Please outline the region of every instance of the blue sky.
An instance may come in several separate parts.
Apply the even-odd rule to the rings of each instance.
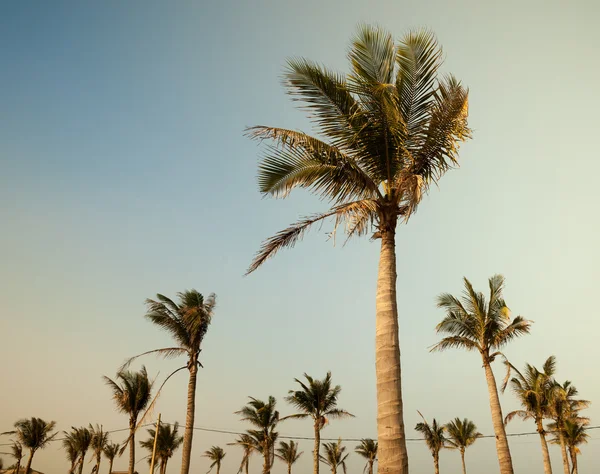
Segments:
[[[168,338],[143,320],[145,298],[192,288],[219,295],[216,316],[206,340],[198,392],[197,427],[243,430],[234,413],[248,397],[277,396],[283,413],[291,412],[282,399],[302,372],[322,377],[328,369],[343,387],[340,405],[358,416],[326,427],[324,437],[375,437],[374,302],[378,247],[366,240],[333,246],[324,233],[313,232],[293,250],[283,252],[250,277],[242,276],[261,240],[301,216],[324,209],[326,204],[301,191],[282,201],[261,198],[255,180],[259,148],[243,136],[245,126],[263,124],[310,130],[310,123],[285,94],[279,82],[287,57],[304,56],[339,70],[347,70],[346,51],[358,22],[382,24],[398,37],[411,28],[427,26],[436,32],[446,54],[445,72],[452,72],[470,87],[470,121],[475,137],[461,149],[462,169],[450,172],[425,200],[417,215],[398,231],[398,285],[406,415],[409,436],[421,410],[428,418],[470,417],[486,435],[493,432],[481,362],[471,353],[428,354],[441,313],[435,306],[435,296],[444,291],[459,293],[463,275],[483,290],[488,276],[502,272],[507,278],[506,300],[513,311],[535,321],[532,335],[508,347],[507,354],[518,367],[527,362],[539,365],[552,353],[558,358],[559,379],[572,379],[586,399],[600,400],[600,385],[589,363],[595,360],[598,326],[594,297],[599,265],[596,177],[600,171],[596,153],[599,58],[598,6],[592,1],[531,1],[523,2],[436,1],[158,2],[132,0],[128,2],[7,2],[0,4],[0,84],[1,234],[0,293],[2,382],[0,431],[8,430],[17,418],[37,416],[58,421],[60,430],[92,422],[114,429],[126,426],[126,417],[116,413],[100,375],[113,375],[125,357],[169,343]],[[517,470],[542,473],[541,453],[536,437],[510,439]],[[165,420],[184,422],[186,377],[182,375],[167,388],[158,408]],[[498,472],[493,440],[481,440],[467,453],[473,471]],[[36,455],[33,467],[47,473],[67,469],[57,444]],[[193,468],[208,468],[200,454],[212,445],[232,442],[231,436],[196,433]],[[432,461],[424,445],[412,441],[409,453],[414,472],[427,472]],[[581,471],[598,469],[598,432],[583,450]],[[310,436],[310,424],[291,420],[279,430],[286,435]],[[162,378],[178,363],[146,359],[149,372]],[[442,470],[458,470],[459,454],[443,452]],[[237,470],[240,453],[230,446],[224,466]],[[304,441],[301,469],[309,469],[311,444]],[[508,431],[533,431],[532,424],[515,422]],[[517,407],[512,395],[501,396],[505,411]],[[588,411],[594,425],[600,417],[595,405]],[[350,464],[352,473],[363,467],[356,455]],[[551,457],[559,470],[559,452],[554,447]],[[176,472],[180,462],[175,458],[169,471]],[[115,466],[126,468],[124,457]]]

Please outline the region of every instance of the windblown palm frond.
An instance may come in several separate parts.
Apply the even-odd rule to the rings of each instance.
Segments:
[[[324,454],[319,456],[320,460],[328,466],[330,467],[332,474],[337,474],[338,467],[342,467],[344,474],[346,474],[346,461],[349,455],[346,452],[346,447],[342,445],[341,438],[335,443],[332,442],[328,443],[323,443],[323,450]]]

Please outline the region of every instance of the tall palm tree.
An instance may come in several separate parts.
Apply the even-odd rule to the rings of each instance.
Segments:
[[[346,474],[346,461],[349,455],[346,452],[346,447],[342,445],[341,438],[335,443],[332,442],[328,443],[323,443],[324,454],[320,456],[320,460],[330,468],[332,474],[337,474],[338,467],[342,467],[343,473]]]
[[[589,435],[586,433],[585,423],[576,421],[566,420],[564,424],[563,433],[563,439],[568,449],[572,467],[571,474],[578,474],[577,454],[580,454],[579,446],[588,442]],[[561,439],[557,434],[550,442],[554,444],[561,444]]]
[[[239,467],[238,474],[245,472],[245,474],[249,474],[249,463],[250,457],[254,451],[260,452],[259,448],[256,444],[255,439],[251,435],[247,434],[240,434],[234,443],[228,443],[228,445],[242,446],[243,452],[242,460]]]
[[[303,453],[304,452],[298,452],[298,444],[293,441],[288,442],[282,441],[279,446],[276,450],[275,456],[282,461],[286,463],[287,467],[287,473],[291,474],[292,470],[292,465],[297,462]]]
[[[367,460],[364,471],[366,471],[370,474],[374,474],[374,463],[377,457],[378,444],[375,440],[371,439],[362,439],[360,444],[355,448],[355,452]]]
[[[201,456],[209,458],[212,462],[210,466],[209,472],[216,466],[217,470],[216,474],[220,474],[220,470],[222,461],[226,455],[226,454],[222,448],[217,446],[213,446],[210,450],[207,451]]]
[[[444,426],[439,424],[435,418],[433,420],[431,426],[419,411],[419,415],[423,418],[423,422],[418,423],[415,427],[416,431],[420,432],[423,436],[427,445],[431,452],[433,458],[435,474],[439,474],[439,451],[445,447],[446,440],[444,432]]]
[[[517,373],[510,381],[510,385],[514,393],[524,409],[511,411],[505,418],[505,425],[517,416],[525,420],[532,419],[536,425],[536,430],[539,435],[542,449],[544,469],[545,474],[552,474],[552,469],[548,446],[543,422],[545,418],[549,417],[551,392],[555,383],[553,377],[556,370],[556,357],[552,356],[545,361],[542,372],[530,364],[525,365],[525,369],[522,373],[506,360],[505,364],[508,368],[507,379],[501,390],[506,388],[511,371]]]
[[[114,400],[118,411],[127,414],[129,418],[129,437],[122,449],[124,449],[128,440],[130,450],[128,474],[134,474],[135,464],[135,432],[137,428],[137,423],[139,415],[144,411],[150,402],[153,383],[149,380],[146,368],[143,366],[139,372],[132,372],[123,370],[118,372],[116,379],[120,384],[104,375],[105,383],[111,388]]]
[[[457,417],[445,425],[445,429],[448,435],[446,440],[449,448],[459,450],[461,457],[461,459],[463,474],[466,474],[465,452],[468,447],[475,443],[476,440],[482,436],[473,422],[465,418],[466,419],[461,420]]]
[[[33,417],[30,419],[21,419],[14,423],[15,430],[3,433],[7,435],[15,435],[19,444],[24,448],[29,448],[29,454],[25,474],[30,474],[31,466],[34,455],[38,450],[43,449],[53,440],[58,433],[52,433],[56,425],[55,421],[48,422],[40,418]]]
[[[556,432],[561,449],[564,473],[571,474],[571,470],[569,465],[568,448],[565,437],[566,435],[565,430],[567,421],[579,423],[586,425],[590,420],[586,417],[582,417],[579,412],[589,406],[590,402],[586,400],[577,399],[578,391],[570,381],[567,381],[562,384],[555,382],[550,393],[549,408],[549,415],[553,422],[549,426],[550,429]]]
[[[90,446],[92,450],[96,462],[91,474],[98,474],[101,462],[101,458],[105,448],[108,443],[109,439],[109,434],[103,430],[103,427],[96,425],[95,427],[90,424],[89,426],[89,430],[92,436]]]
[[[391,34],[379,28],[362,26],[352,42],[349,54],[351,70],[349,75],[339,74],[306,59],[290,59],[285,78],[286,89],[296,99],[304,102],[323,140],[298,131],[264,126],[248,129],[249,136],[258,140],[269,139],[272,143],[258,168],[258,179],[261,193],[286,198],[293,188],[307,188],[332,204],[329,211],[304,218],[265,241],[247,271],[253,272],[280,249],[293,246],[311,226],[329,218],[334,219],[334,232],[343,221],[349,237],[370,234],[381,241],[376,300],[376,333],[375,350],[378,404],[379,469],[383,472],[408,473],[408,463],[403,416],[396,280],[395,234],[398,221],[407,222],[432,184],[437,182],[447,170],[458,164],[460,143],[470,137],[468,125],[468,91],[453,76],[437,77],[442,61],[442,52],[434,35],[427,31],[409,32],[396,44]]]
[[[113,465],[115,457],[117,456],[120,448],[118,444],[114,443],[108,443],[105,447],[103,451],[105,455],[109,462],[109,467],[108,474],[111,474],[113,470]]]
[[[242,416],[240,420],[249,422],[257,430],[248,430],[247,433],[252,439],[252,444],[263,456],[263,474],[269,474],[274,461],[274,447],[279,433],[275,431],[280,420],[279,413],[276,409],[276,401],[274,397],[270,396],[267,402],[250,397],[250,401],[240,410],[234,413]]]
[[[439,351],[452,348],[459,348],[480,353],[487,382],[493,426],[495,431],[496,445],[501,474],[513,474],[513,468],[496,381],[491,365],[495,358],[503,354],[499,350],[515,338],[529,333],[531,322],[517,315],[511,322],[509,311],[503,298],[504,276],[495,275],[489,279],[490,296],[488,302],[482,292],[475,292],[469,280],[464,278],[465,291],[462,297],[458,298],[446,293],[438,296],[438,306],[446,311],[446,317],[435,327],[438,333],[449,334],[430,350]]]
[[[206,298],[195,289],[177,293],[179,302],[176,302],[161,294],[156,295],[157,300],[146,299],[147,312],[145,317],[154,324],[169,333],[174,340],[176,345],[171,347],[152,350],[131,358],[124,364],[123,369],[138,357],[149,354],[154,354],[167,358],[182,356],[187,356],[187,365],[177,369],[168,376],[163,384],[176,373],[184,369],[189,370],[189,377],[187,395],[187,408],[182,457],[181,474],[189,474],[195,413],[195,400],[198,368],[203,366],[199,360],[202,342],[211,322],[216,302],[216,297],[213,293]]]
[[[17,441],[13,441],[10,448],[11,452],[10,454],[15,460],[15,468],[14,472],[17,474],[20,472],[20,467],[23,456],[23,447],[21,443]]]
[[[169,459],[173,456],[175,451],[180,447],[183,442],[183,437],[179,436],[178,430],[180,425],[177,422],[172,425],[170,424],[159,424],[158,435],[156,439],[156,455],[155,459],[159,461],[155,465],[160,464],[159,474],[165,474]],[[140,447],[141,446],[150,452],[150,461],[154,450],[154,444],[156,433],[156,429],[147,429],[149,438],[140,442]]]
[[[307,383],[302,382],[298,379],[293,379],[299,384],[302,389],[296,391],[291,390],[285,400],[301,412],[297,414],[286,417],[287,418],[312,418],[313,422],[315,440],[314,438],[313,464],[314,474],[319,474],[320,432],[324,427],[330,418],[334,418],[353,417],[353,415],[345,410],[337,408],[338,398],[341,391],[341,385],[332,386],[332,379],[331,372],[327,372],[326,377],[322,380],[316,380],[304,373]]]

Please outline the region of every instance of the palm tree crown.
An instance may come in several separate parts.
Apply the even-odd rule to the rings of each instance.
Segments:
[[[115,458],[118,454],[120,449],[119,445],[115,443],[107,443],[107,445],[105,446],[103,451],[105,455],[109,462],[109,467],[108,474],[111,474],[112,472],[113,463]]]
[[[177,422],[172,425],[168,424],[160,424],[158,430],[158,435],[156,438],[156,459],[160,460],[160,474],[164,474],[165,472],[168,461],[183,442],[183,437],[179,436],[178,430],[180,425]],[[154,447],[154,442],[156,434],[156,430],[151,428],[147,430],[149,438],[140,442],[140,446],[148,450],[151,458]]]
[[[3,434],[15,435],[17,439],[17,443],[21,446],[21,452],[23,447],[30,449],[25,474],[30,474],[32,461],[35,454],[38,450],[43,449],[55,438],[58,433],[52,433],[56,425],[54,421],[47,422],[40,418],[33,417],[30,419],[21,419],[14,423],[15,430],[13,431],[2,433]]]
[[[371,439],[362,439],[360,444],[355,448],[355,452],[367,460],[364,471],[368,471],[369,474],[373,474],[373,466],[377,456],[378,444],[375,440]]]
[[[341,438],[336,442],[324,443],[323,442],[324,454],[320,456],[320,460],[328,466],[330,467],[332,474],[337,474],[338,467],[342,467],[344,474],[346,473],[346,461],[349,455],[346,451],[346,447],[342,445]]]
[[[10,454],[15,460],[15,472],[18,474],[20,471],[20,467],[22,459],[24,454],[23,451],[23,447],[21,443],[17,441],[13,441],[10,448]]]
[[[212,461],[209,472],[213,467],[217,466],[217,474],[219,473],[222,461],[226,455],[226,454],[222,448],[217,446],[213,446],[210,450],[206,451],[202,456],[208,458]]]
[[[95,427],[90,424],[89,427],[92,436],[90,446],[94,454],[96,460],[96,464],[93,470],[93,473],[98,473],[101,461],[102,454],[109,440],[109,434],[103,430],[101,426],[96,425]]]
[[[288,442],[282,441],[279,446],[276,450],[275,456],[282,461],[285,462],[288,467],[288,474],[291,474],[291,469],[293,464],[298,461],[303,452],[298,452],[298,444],[293,441]]]
[[[236,440],[236,441],[232,443],[227,443],[230,445],[241,446],[243,449],[243,454],[238,473],[239,474],[243,471],[248,474],[249,470],[249,462],[251,454],[255,451],[260,452],[260,449],[255,440],[251,435],[247,434],[240,434]]]
[[[435,417],[430,425],[419,411],[420,416],[423,418],[423,422],[418,423],[415,427],[416,431],[420,432],[423,436],[427,446],[435,457],[441,449],[445,447],[446,439],[444,432],[444,426],[438,423]]]
[[[446,441],[450,448],[455,449],[463,450],[475,443],[476,440],[483,436],[481,433],[477,431],[476,425],[471,421],[467,419],[462,420],[458,417],[445,425],[448,436]]]

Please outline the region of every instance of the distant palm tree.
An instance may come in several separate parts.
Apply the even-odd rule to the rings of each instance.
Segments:
[[[108,443],[109,438],[109,434],[106,432],[104,432],[102,426],[95,425],[95,427],[90,424],[89,427],[92,437],[90,446],[96,461],[95,465],[92,471],[92,474],[98,474],[100,466],[102,456],[104,449]]]
[[[260,452],[260,448],[256,444],[255,439],[251,435],[247,434],[240,434],[234,443],[228,443],[228,445],[242,446],[243,452],[242,460],[239,467],[238,474],[245,472],[245,474],[249,474],[249,463],[250,457],[253,452]]]
[[[304,218],[264,242],[248,271],[252,272],[282,248],[293,246],[311,226],[329,218],[335,219],[334,230],[345,221],[348,237],[370,234],[381,241],[376,301],[376,362],[378,413],[379,469],[386,473],[407,474],[408,466],[402,400],[396,279],[397,275],[395,245],[396,228],[399,221],[407,222],[430,187],[438,181],[447,170],[458,165],[460,143],[470,137],[468,125],[468,91],[453,76],[439,77],[438,72],[443,60],[442,51],[434,35],[428,31],[410,31],[397,44],[390,33],[378,27],[362,26],[352,42],[349,54],[351,72],[347,75],[338,73],[305,59],[290,60],[284,81],[288,91],[294,98],[304,102],[322,138],[287,129],[260,126],[249,129],[250,138],[273,141],[259,166],[258,179],[261,192],[276,197],[287,197],[293,188],[306,188],[330,202],[329,211]]]
[[[435,418],[433,420],[431,426],[419,411],[419,415],[423,418],[423,422],[418,423],[415,427],[416,431],[420,432],[423,436],[427,445],[431,452],[433,458],[435,474],[439,474],[439,451],[445,447],[446,440],[444,432],[444,426],[439,424]]]
[[[160,464],[159,474],[165,474],[169,459],[173,456],[175,451],[180,447],[183,442],[183,438],[178,433],[179,425],[177,422],[172,425],[168,424],[160,424],[156,441],[156,449],[155,466]],[[151,428],[147,430],[149,437],[148,439],[140,442],[140,446],[141,446],[149,451],[150,461],[154,447],[154,443],[156,432],[156,430]]]
[[[252,439],[252,443],[255,447],[263,456],[263,474],[269,474],[273,463],[275,451],[274,446],[278,436],[276,429],[280,419],[279,413],[276,409],[276,401],[274,397],[270,396],[267,402],[250,397],[248,404],[234,414],[241,415],[241,420],[249,422],[253,426],[257,428],[256,430],[248,430],[247,433]]]
[[[491,365],[495,358],[503,354],[499,350],[515,338],[529,333],[531,322],[519,316],[511,321],[509,311],[503,298],[504,276],[496,275],[489,279],[490,296],[487,302],[483,293],[475,291],[468,279],[464,278],[465,291],[462,297],[458,298],[446,293],[438,296],[438,307],[445,309],[447,315],[438,325],[436,329],[438,333],[450,334],[433,347],[431,351],[439,351],[452,348],[459,348],[480,353],[485,372],[488,389],[492,419],[501,474],[514,474],[496,382]]]
[[[287,473],[291,474],[292,470],[292,465],[299,459],[303,452],[298,452],[298,444],[293,441],[287,442],[282,441],[279,446],[276,450],[276,457],[286,463],[287,467]]]
[[[545,474],[553,474],[543,421],[550,415],[550,404],[551,392],[555,383],[553,377],[556,371],[556,358],[552,356],[545,361],[542,372],[529,364],[525,365],[525,369],[522,373],[506,360],[505,363],[508,368],[507,379],[501,390],[506,388],[511,371],[517,373],[510,381],[510,386],[524,409],[513,411],[506,415],[505,425],[517,416],[525,420],[532,418],[536,425],[536,430],[539,435],[542,449],[544,469]]]
[[[565,443],[568,449],[572,467],[571,474],[578,474],[578,468],[577,457],[580,452],[578,446],[588,443],[589,436],[586,431],[585,423],[570,420],[566,420],[564,424],[563,437]],[[554,444],[561,444],[561,439],[557,434],[550,442]]]
[[[64,432],[65,437],[63,438],[62,443],[66,453],[68,459],[70,463],[69,474],[74,474],[78,459],[80,454],[79,449],[78,442],[76,438],[76,435],[73,430],[72,432]]]
[[[135,434],[138,417],[146,408],[150,402],[153,383],[149,380],[146,368],[143,366],[139,372],[121,371],[117,374],[116,378],[120,385],[108,377],[104,376],[105,383],[111,388],[116,406],[117,410],[129,416],[129,436],[128,440],[130,449],[129,464],[128,474],[134,474],[135,464]],[[125,444],[121,451],[125,448]]]
[[[478,432],[475,424],[466,418],[461,421],[458,417],[445,425],[445,428],[448,435],[447,440],[448,448],[460,450],[463,474],[466,474],[465,454],[466,448],[474,444],[476,440],[482,436],[482,434]]]
[[[285,400],[302,412],[297,414],[286,417],[284,418],[312,418],[314,429],[314,437],[313,466],[314,474],[319,474],[320,432],[324,427],[330,418],[354,417],[351,413],[337,407],[338,399],[341,389],[341,385],[332,386],[332,379],[331,372],[327,372],[326,377],[322,380],[316,380],[305,373],[307,384],[297,379],[294,380],[300,385],[301,389],[297,391],[291,390]]]
[[[124,364],[123,369],[138,357],[149,354],[156,354],[166,358],[170,358],[182,355],[188,357],[187,365],[177,369],[168,376],[163,384],[172,376],[181,370],[185,369],[189,370],[186,422],[182,454],[181,474],[189,474],[195,413],[195,401],[198,367],[202,367],[199,358],[202,342],[211,322],[216,302],[216,297],[213,293],[206,298],[196,290],[191,290],[178,293],[178,303],[161,294],[156,295],[158,301],[146,299],[147,312],[145,317],[153,323],[170,334],[175,341],[177,346],[152,350],[131,358]]]
[[[378,444],[375,440],[371,439],[362,439],[360,444],[355,448],[355,452],[366,459],[367,461],[365,468],[363,472],[367,471],[368,474],[374,474],[374,463],[377,457]]]
[[[21,444],[22,448],[28,448],[30,453],[27,462],[25,474],[30,474],[31,466],[34,455],[38,450],[43,449],[53,440],[58,433],[52,433],[57,423],[53,421],[47,422],[40,418],[33,417],[30,419],[21,419],[14,423],[15,430],[3,433],[1,434],[10,435],[16,435],[17,442]]]
[[[23,447],[21,443],[17,441],[13,441],[10,448],[11,452],[11,456],[15,459],[15,474],[19,474],[20,470],[21,463],[23,456]]]
[[[210,466],[209,472],[216,466],[217,470],[216,474],[220,474],[220,470],[222,461],[226,455],[226,454],[222,448],[217,446],[213,446],[210,450],[206,451],[202,456],[208,458],[213,462]]]
[[[108,443],[105,447],[103,451],[105,455],[109,462],[109,467],[108,474],[111,474],[113,470],[113,463],[115,458],[118,454],[120,448],[118,444],[114,443]]]
[[[349,455],[346,452],[346,447],[342,445],[340,437],[337,443],[329,442],[331,443],[323,443],[324,454],[320,456],[320,460],[330,468],[332,474],[337,474],[338,467],[342,467],[343,473],[346,474],[346,461]]]
[[[65,437],[68,439],[70,435],[74,441],[75,447],[79,454],[77,468],[78,474],[82,474],[85,457],[89,449],[92,442],[92,432],[88,428],[84,427],[77,428],[73,427],[71,433],[65,433]]]

